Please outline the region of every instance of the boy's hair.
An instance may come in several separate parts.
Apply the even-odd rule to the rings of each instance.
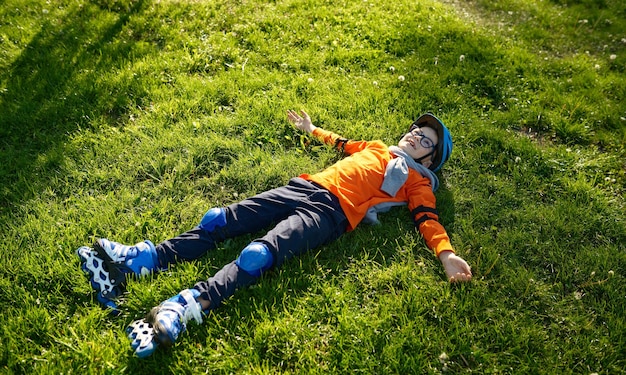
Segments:
[[[432,163],[429,169],[435,172],[439,170],[448,159],[453,149],[453,141],[450,133],[442,121],[432,114],[429,111],[428,113],[421,115],[418,119],[413,122],[409,128],[410,129],[414,126],[421,127],[429,127],[435,130],[438,136],[438,142],[433,157]]]

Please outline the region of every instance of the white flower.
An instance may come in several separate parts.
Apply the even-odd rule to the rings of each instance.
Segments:
[[[442,352],[439,357],[438,356],[440,362],[444,364],[447,362],[448,362],[449,358],[447,354],[448,353]]]
[[[574,297],[577,301],[578,300],[582,299],[583,295],[584,294],[579,291],[575,291],[577,292],[574,292]]]
[[[610,60],[614,60],[618,57],[617,56],[616,54],[612,54],[611,56],[610,54]]]
[[[378,86],[378,82],[376,81],[374,81],[372,82],[374,86]]]
[[[515,158],[515,162],[518,163],[521,161],[521,157],[517,156]]]
[[[401,75],[399,76],[398,77],[399,82],[400,81],[404,81],[405,79],[405,77]]]
[[[394,66],[390,66],[389,69],[392,73],[393,72],[395,71],[395,67]]]
[[[459,60],[460,62],[461,60],[461,62],[465,60],[465,55],[460,55]]]
[[[307,81],[309,83],[311,83],[315,80],[312,78],[308,78]]]

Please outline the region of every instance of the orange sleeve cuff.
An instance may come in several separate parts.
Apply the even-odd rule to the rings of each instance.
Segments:
[[[445,251],[451,251],[455,253],[454,249],[452,247],[451,243],[448,241],[442,241],[434,248],[434,252],[437,258],[440,254]]]

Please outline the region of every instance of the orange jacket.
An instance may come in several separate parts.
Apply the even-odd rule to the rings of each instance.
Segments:
[[[357,141],[347,140],[332,132],[316,127],[313,134],[325,143],[335,145],[349,155],[323,171],[312,175],[302,174],[301,178],[315,182],[332,192],[339,200],[341,206],[349,222],[348,231],[353,230],[365,216],[369,208],[384,202],[407,202],[416,226],[422,235],[428,247],[434,250],[437,256],[444,250],[454,251],[451,245],[449,237],[445,229],[438,221],[438,214],[436,210],[436,201],[429,179],[420,175],[417,171],[409,168],[409,177],[395,197],[391,197],[380,189],[388,162],[395,157],[388,149],[387,145],[380,141]]]

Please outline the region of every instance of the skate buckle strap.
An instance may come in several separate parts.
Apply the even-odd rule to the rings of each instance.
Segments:
[[[199,324],[201,324],[203,320],[202,315],[202,311],[200,303],[196,301],[196,300],[192,293],[189,289],[185,289],[180,294],[186,302],[187,306],[185,310],[183,318],[183,322],[187,322],[191,319],[195,320]]]

